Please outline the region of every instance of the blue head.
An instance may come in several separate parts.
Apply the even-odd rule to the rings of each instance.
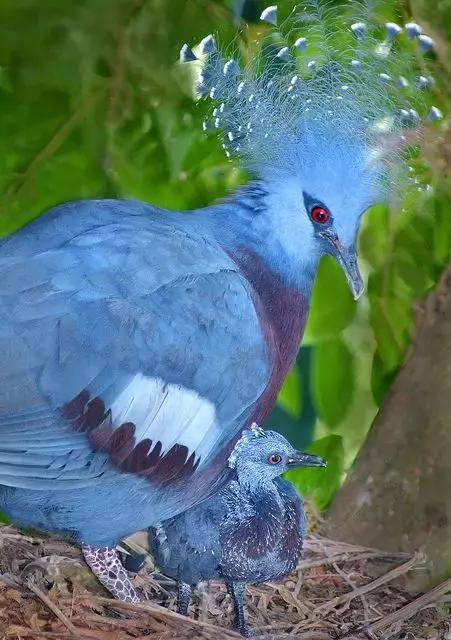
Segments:
[[[254,424],[250,429],[245,431],[235,446],[229,458],[229,467],[235,469],[240,483],[248,485],[263,485],[272,481],[283,473],[291,469],[299,467],[325,467],[326,463],[321,457],[297,451],[282,435],[274,431],[265,431]]]
[[[288,260],[314,275],[319,258],[326,253],[332,254],[343,267],[355,297],[359,296],[363,288],[356,262],[356,239],[362,214],[373,204],[384,200],[400,182],[401,152],[407,141],[406,133],[415,130],[420,120],[418,104],[427,102],[424,90],[431,81],[423,75],[412,78],[415,71],[415,47],[423,51],[433,46],[432,40],[421,34],[421,28],[410,22],[403,30],[393,22],[385,24],[385,39],[379,41],[373,36],[381,29],[368,15],[363,23],[364,4],[352,3],[342,10],[319,0],[308,0],[277,27],[277,6],[268,7],[262,14],[263,37],[259,45],[251,42],[253,63],[242,69],[237,62],[239,56],[224,56],[218,51],[214,38],[208,35],[200,44],[196,55],[185,44],[181,53],[181,61],[201,61],[199,93],[215,102],[211,120],[203,125],[205,129],[215,129],[223,135],[223,146],[228,157],[238,156],[249,171],[264,183],[266,190],[266,215],[276,219],[271,229],[275,254],[282,248]],[[429,119],[436,119],[441,113],[433,106],[429,112]],[[401,49],[397,46],[401,37],[408,39]],[[349,28],[344,33],[342,25],[347,20]],[[271,227],[263,217],[260,224]]]

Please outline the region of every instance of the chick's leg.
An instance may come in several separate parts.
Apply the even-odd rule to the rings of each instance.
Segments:
[[[240,634],[246,637],[249,636],[249,632],[245,622],[244,611],[245,583],[243,582],[232,582],[227,584],[227,589],[232,598],[235,612],[235,626],[238,630]]]
[[[188,614],[188,609],[190,601],[192,588],[189,584],[179,580],[177,584],[178,588],[178,613],[187,616]]]
[[[89,545],[82,545],[82,551],[86,562],[103,586],[117,599],[128,602],[140,602],[140,598],[134,588],[126,571],[123,566],[115,549],[110,547],[96,547]]]

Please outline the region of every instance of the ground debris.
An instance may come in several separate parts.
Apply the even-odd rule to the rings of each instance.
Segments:
[[[134,578],[135,585],[148,598],[138,605],[113,601],[87,570],[78,548],[53,537],[22,534],[10,525],[0,527],[0,640],[142,640],[231,640],[241,638],[231,627],[232,606],[223,584],[213,583],[200,585],[187,618],[175,613],[175,584],[154,570],[149,556],[144,568]],[[248,587],[247,610],[252,637],[275,640],[293,638],[308,640],[438,640],[451,637],[451,579],[425,594],[413,594],[408,591],[405,579],[408,572],[420,570],[425,559],[398,553],[388,553],[331,540],[318,535],[310,535],[306,541],[304,557],[297,570],[282,583]],[[125,548],[142,551],[138,537],[129,541]]]

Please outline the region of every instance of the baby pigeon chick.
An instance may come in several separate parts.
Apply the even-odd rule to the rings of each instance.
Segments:
[[[301,554],[306,524],[302,501],[292,485],[278,477],[285,471],[298,467],[324,467],[327,463],[320,457],[296,451],[283,436],[273,431],[264,431],[255,425],[245,431],[230,456],[228,463],[232,471],[232,478],[222,490],[202,503],[150,529],[149,536],[150,549],[161,572],[178,581],[178,612],[187,615],[192,588],[201,581],[213,579],[224,580],[234,603],[236,626],[242,635],[248,635],[244,617],[243,602],[246,583],[262,583],[281,579],[294,570]]]

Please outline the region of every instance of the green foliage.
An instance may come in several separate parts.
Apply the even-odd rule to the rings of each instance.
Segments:
[[[317,440],[310,445],[307,450],[310,453],[322,456],[327,460],[327,468],[296,469],[285,474],[285,477],[293,483],[301,495],[310,498],[318,509],[322,510],[327,508],[336,492],[340,486],[343,474],[343,469],[344,451],[341,437],[337,435],[331,435],[324,438]]]
[[[377,404],[380,405],[396,376],[398,370],[398,366],[396,366],[391,369],[387,369],[384,365],[379,352],[377,350],[374,355],[371,373],[371,387],[374,398]]]
[[[387,207],[380,206],[375,206],[366,213],[362,222],[362,226],[359,237],[359,245],[360,253],[365,254],[365,259],[371,269],[376,270],[381,269],[384,264],[384,260],[388,249],[390,221],[390,213]]]
[[[101,196],[124,196],[141,198],[166,207],[191,208],[209,203],[238,182],[239,174],[225,159],[215,139],[203,135],[201,124],[206,105],[194,103],[186,74],[177,62],[179,49],[184,40],[197,41],[221,24],[221,38],[230,39],[234,26],[226,4],[207,1],[205,6],[195,0],[188,2],[105,0],[54,2],[50,1],[18,3],[8,0],[0,5],[0,221],[0,234],[9,233],[53,205],[71,199]]]
[[[451,259],[451,226],[448,215],[444,214],[451,190],[445,182],[437,182],[435,196],[418,196],[417,201],[411,204],[411,208],[392,220],[391,227],[385,225],[385,235],[387,239],[384,258],[380,264],[370,275],[368,282],[368,298],[370,306],[369,318],[376,342],[376,350],[373,361],[372,376],[372,386],[377,403],[381,402],[403,360],[407,348],[410,343],[414,326],[414,315],[415,301],[424,297],[436,284],[443,270]],[[371,250],[367,252],[364,245],[360,247],[363,258],[371,257]],[[375,227],[375,237],[381,228]],[[368,226],[365,233],[370,231]]]
[[[314,403],[319,417],[329,426],[333,428],[339,424],[344,417],[351,402],[354,390],[354,359],[351,352],[342,339],[337,338],[321,342],[315,348],[311,372]]]
[[[355,314],[356,306],[342,270],[336,261],[327,255],[320,263],[312,294],[312,304],[304,337],[303,344],[314,344],[326,339],[330,339],[339,335],[351,322]]]
[[[289,373],[287,381],[279,394],[278,400],[267,421],[268,426],[284,433],[293,445],[299,449],[303,449],[312,441],[316,420],[316,414],[312,399],[310,373],[312,356],[314,349],[309,346],[303,345],[300,350],[294,368],[294,373]]]
[[[300,377],[297,365],[295,365],[289,373],[286,378],[283,386],[279,393],[278,400],[279,405],[293,418],[299,418],[302,410],[302,394]]]

